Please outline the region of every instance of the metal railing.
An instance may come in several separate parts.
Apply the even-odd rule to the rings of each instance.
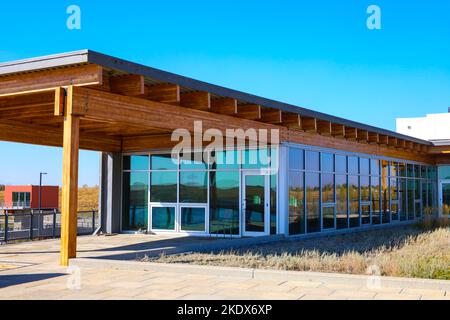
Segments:
[[[61,234],[61,214],[58,210],[44,211],[33,210],[28,213],[6,213],[0,214],[0,242],[6,243],[18,240],[29,240],[51,238],[58,238]],[[90,235],[94,233],[99,225],[99,218],[98,211],[85,211],[81,212],[78,212],[77,223],[77,235]]]

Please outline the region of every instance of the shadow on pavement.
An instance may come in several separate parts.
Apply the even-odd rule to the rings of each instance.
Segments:
[[[44,274],[26,274],[4,275],[0,275],[0,289],[3,288],[22,284],[27,283],[45,280],[62,276],[64,276],[67,274],[59,273],[46,273]]]

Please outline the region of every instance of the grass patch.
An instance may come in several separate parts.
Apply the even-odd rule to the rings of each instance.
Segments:
[[[375,230],[359,233],[341,235],[327,236],[322,238],[289,240],[252,247],[217,252],[170,255],[164,255],[154,258],[146,257],[140,261],[148,261],[166,263],[182,263],[204,265],[302,271],[331,272],[358,274],[367,274],[369,269],[375,266],[380,269],[381,275],[387,276],[408,277],[450,280],[450,229],[444,226],[433,229],[427,229],[420,225],[416,226],[393,228],[382,230]]]

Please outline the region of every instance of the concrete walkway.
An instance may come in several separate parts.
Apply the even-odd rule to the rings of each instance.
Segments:
[[[412,279],[372,278],[361,276],[299,272],[270,271],[232,268],[226,268],[155,264],[127,261],[132,256],[176,248],[181,248],[180,244],[181,238],[138,235],[121,235],[113,237],[79,237],[79,259],[75,260],[68,269],[58,266],[59,248],[59,240],[51,240],[0,246],[0,299],[193,299],[260,299],[264,300],[285,299],[442,299],[450,300],[450,282]],[[203,243],[212,243],[207,240],[189,239],[185,248]]]

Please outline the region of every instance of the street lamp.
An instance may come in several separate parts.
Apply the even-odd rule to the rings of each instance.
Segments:
[[[40,176],[39,189],[39,213],[41,213],[41,195],[42,179],[43,175],[47,175],[48,174],[44,172],[40,172]]]

